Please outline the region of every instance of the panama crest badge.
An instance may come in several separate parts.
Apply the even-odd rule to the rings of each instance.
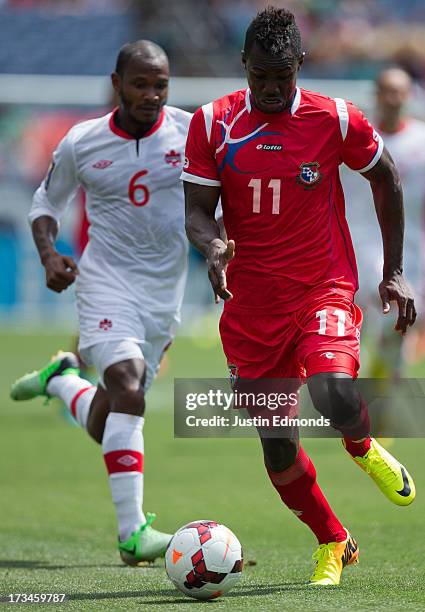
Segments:
[[[299,166],[300,172],[297,177],[297,182],[302,185],[306,189],[310,189],[315,187],[322,179],[322,175],[320,171],[319,172],[320,164],[317,162],[304,162]]]

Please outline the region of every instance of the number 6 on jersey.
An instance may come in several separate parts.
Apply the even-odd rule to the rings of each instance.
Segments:
[[[129,184],[128,193],[129,198],[132,204],[137,207],[141,207],[144,206],[148,203],[150,195],[148,188],[137,180],[144,176],[149,172],[147,170],[143,170],[136,173],[131,179]]]

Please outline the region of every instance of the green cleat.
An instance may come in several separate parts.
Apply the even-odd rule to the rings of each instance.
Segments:
[[[135,566],[142,562],[152,562],[158,557],[164,557],[168,545],[173,535],[159,532],[151,527],[152,522],[156,519],[156,515],[152,513],[146,513],[146,523],[132,533],[128,539],[122,542],[118,541],[118,547],[122,561],[128,565]]]
[[[17,401],[21,401],[31,399],[40,396],[50,397],[46,390],[48,382],[55,376],[67,374],[71,374],[79,376],[80,371],[77,357],[72,352],[67,352],[59,351],[51,360],[47,365],[40,369],[27,374],[16,380],[12,385],[10,393],[11,398]]]

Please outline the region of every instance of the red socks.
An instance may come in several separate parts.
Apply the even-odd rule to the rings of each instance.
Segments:
[[[344,437],[344,444],[347,451],[354,457],[362,457],[370,450],[371,440],[370,436],[359,440],[354,440],[350,438]]]
[[[348,426],[341,427],[339,428],[343,436],[345,448],[353,457],[362,457],[369,451],[371,443],[371,439],[370,435],[371,427],[367,406],[361,398],[360,401],[360,412],[357,418]]]
[[[344,541],[347,537],[346,531],[331,509],[316,480],[316,471],[314,465],[304,450],[300,447],[297,458],[294,464],[283,472],[273,472],[267,468],[267,471],[272,482],[286,506],[302,521],[307,524],[316,536],[319,544]]]

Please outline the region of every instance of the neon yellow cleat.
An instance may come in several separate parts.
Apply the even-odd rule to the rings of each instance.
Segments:
[[[414,482],[412,478],[405,467],[400,463],[372,437],[371,442],[371,447],[364,457],[352,457],[355,462],[372,478],[380,489],[389,500],[398,505],[402,506],[406,506],[412,503],[415,498],[416,492]]]
[[[359,555],[359,549],[356,541],[352,538],[347,530],[347,539],[342,542],[333,542],[326,544],[321,544],[311,558],[316,561],[316,567],[313,574],[310,579],[309,586],[335,586],[339,585],[342,571],[346,566],[357,564]]]

